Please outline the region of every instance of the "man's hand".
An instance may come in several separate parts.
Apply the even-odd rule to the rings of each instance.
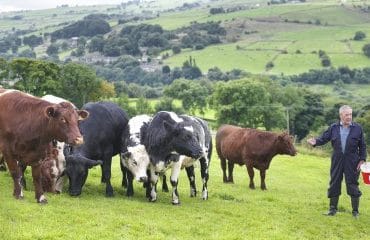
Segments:
[[[360,171],[361,165],[364,164],[365,161],[364,160],[360,160],[357,166],[357,171]]]
[[[315,138],[311,138],[307,140],[307,143],[313,146],[316,144],[316,139]]]

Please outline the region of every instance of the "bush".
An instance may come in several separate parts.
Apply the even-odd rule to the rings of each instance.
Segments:
[[[364,40],[362,39],[366,38],[366,34],[365,33],[361,31],[358,31],[355,33],[354,40],[359,41]]]
[[[365,44],[367,45],[364,45],[362,49],[364,53],[364,55],[370,58],[370,44]]]

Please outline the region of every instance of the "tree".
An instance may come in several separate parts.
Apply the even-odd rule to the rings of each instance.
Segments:
[[[173,46],[172,49],[172,51],[174,55],[177,54],[179,54],[181,51],[181,47],[176,45],[177,46]]]
[[[50,56],[58,54],[59,48],[59,46],[58,45],[53,43],[54,44],[52,44],[47,48],[46,53]]]
[[[189,59],[184,62],[182,68],[182,75],[187,79],[194,79],[198,78],[202,76],[202,73],[199,67],[197,67],[195,60],[195,59],[190,56]]]
[[[72,63],[68,63],[62,67],[61,75],[63,90],[63,97],[69,99],[79,107],[80,107],[84,104],[89,101],[95,100],[97,99],[92,99],[92,96],[97,96],[93,94],[100,88],[101,80],[96,75],[94,71],[88,67],[80,64]]]
[[[198,109],[203,114],[205,109],[207,105],[207,97],[209,93],[208,89],[200,84],[200,82],[196,81],[182,79],[178,79],[164,89],[164,96],[171,98],[181,99],[182,105],[185,110],[194,113]]]
[[[88,45],[89,52],[95,52],[95,51],[99,52],[103,52],[104,44],[104,40],[103,36],[99,35],[98,36],[94,36],[91,40]]]
[[[360,41],[364,39],[365,37],[366,39],[366,34],[365,33],[361,31],[357,31],[355,34],[354,39],[356,41]]]
[[[136,103],[136,114],[148,114],[152,113],[152,109],[149,102],[146,98],[142,97],[139,97]]]
[[[215,87],[214,92],[211,98],[211,105],[216,111],[217,121],[218,125],[227,123],[228,124],[239,125],[245,127],[249,127],[256,128],[263,125],[263,121],[264,107],[269,105],[269,97],[264,85],[252,79],[245,79],[241,80],[237,80],[228,82],[218,82]]]
[[[24,37],[23,40],[23,44],[28,45],[32,48],[36,47],[37,46],[42,44],[43,42],[43,38],[39,36],[39,37],[35,35],[32,35],[28,37]]]
[[[41,96],[47,94],[51,94],[58,95],[61,89],[60,76],[60,69],[58,65],[54,63],[45,61],[22,58],[18,59],[14,59],[10,64],[10,69],[12,74],[10,79],[16,79],[15,88],[25,92],[30,93],[36,96]]]
[[[370,44],[365,44],[367,45],[364,45],[362,49],[365,56],[369,57],[370,59]]]

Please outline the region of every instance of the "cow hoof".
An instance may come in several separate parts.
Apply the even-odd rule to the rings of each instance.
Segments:
[[[265,187],[261,187],[261,190],[266,191],[268,189]]]
[[[172,201],[172,205],[177,206],[181,205],[180,204],[180,201]]]
[[[163,187],[162,192],[169,192],[169,189],[168,188],[164,188]]]
[[[114,195],[113,193],[112,193],[106,193],[106,197],[110,198],[115,196]]]
[[[155,199],[153,198],[149,198],[149,200],[148,198],[149,202],[153,202],[153,203],[157,201],[156,197]]]
[[[255,186],[253,185],[249,185],[249,188],[254,190],[255,188]]]
[[[37,202],[41,204],[47,204],[48,202],[44,195],[41,195],[40,198],[38,198]]]

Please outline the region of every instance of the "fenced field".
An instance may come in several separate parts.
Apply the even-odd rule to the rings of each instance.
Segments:
[[[329,157],[316,154],[317,150],[310,151],[302,150],[296,157],[280,156],[274,158],[266,176],[267,191],[259,190],[259,175],[256,171],[256,190],[249,190],[248,179],[245,167],[234,167],[234,184],[224,184],[218,158],[214,152],[211,163],[209,187],[209,200],[205,201],[201,200],[199,192],[197,198],[190,198],[188,182],[185,171],[180,174],[179,190],[181,206],[171,206],[171,194],[159,191],[159,199],[154,203],[147,202],[142,185],[135,182],[135,196],[127,199],[121,185],[121,175],[117,156],[114,160],[112,183],[116,194],[112,199],[104,196],[105,186],[100,183],[100,167],[91,169],[81,197],[71,197],[65,192],[59,195],[47,194],[49,202],[47,205],[40,205],[35,202],[30,169],[26,172],[29,189],[25,193],[24,200],[15,200],[12,196],[12,181],[8,172],[0,172],[0,239],[153,239],[298,239],[365,239],[369,236],[370,208],[370,186],[365,186],[361,181],[360,186],[363,193],[360,204],[360,219],[356,220],[351,215],[350,199],[347,195],[343,184],[338,213],[334,218],[321,215],[329,208],[326,193],[329,177]],[[198,191],[201,189],[199,166],[196,170]]]

